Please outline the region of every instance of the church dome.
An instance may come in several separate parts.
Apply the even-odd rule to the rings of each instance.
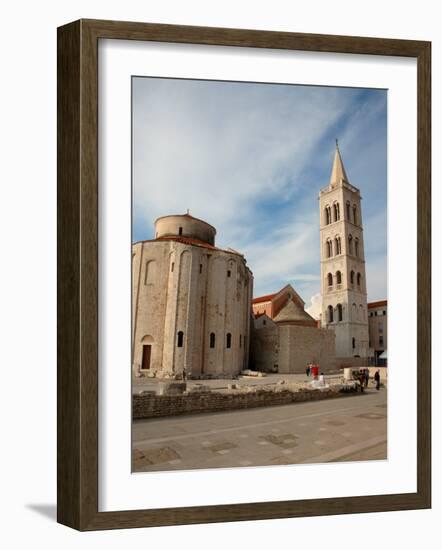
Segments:
[[[158,218],[155,222],[155,238],[170,237],[184,237],[197,240],[211,245],[215,244],[216,229],[211,225],[204,221],[194,217],[187,213],[183,215],[169,215]]]

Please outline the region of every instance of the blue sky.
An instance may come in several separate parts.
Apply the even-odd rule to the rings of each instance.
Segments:
[[[369,301],[387,298],[387,94],[385,90],[149,78],[133,78],[133,241],[153,238],[153,222],[158,216],[187,211],[217,227],[217,246],[231,247],[242,252],[254,274],[255,296],[277,291],[290,282],[308,304],[320,291],[318,192],[329,180],[337,136],[346,171],[351,183],[361,190]]]

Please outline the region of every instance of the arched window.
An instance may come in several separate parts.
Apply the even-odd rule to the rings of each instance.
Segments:
[[[327,278],[328,286],[331,287],[333,286],[333,277],[331,273],[328,273]]]
[[[361,275],[359,272],[357,275],[357,285],[360,286],[361,284]]]
[[[348,221],[351,221],[351,206],[349,201],[347,201],[346,204],[346,217]]]
[[[353,254],[353,239],[351,233],[348,237],[348,252],[349,254]]]
[[[352,348],[355,349],[356,347],[356,342],[354,336],[352,339]]]
[[[339,237],[335,237],[335,254],[337,255],[341,254],[341,238]]]
[[[183,331],[179,331],[177,334],[177,347],[183,347],[183,339],[184,335]]]
[[[156,271],[157,265],[155,261],[156,260],[149,260],[146,262],[145,271],[144,284],[147,285],[151,285],[155,283],[156,275]]]
[[[338,321],[342,321],[343,319],[343,309],[341,304],[338,304],[337,307],[338,317]]]
[[[334,205],[333,203],[333,211],[334,221],[338,221],[338,210],[336,202]]]
[[[240,349],[242,346],[242,336],[240,333],[239,345]],[[265,324],[265,322],[262,323]]]
[[[231,276],[231,270],[227,270],[227,277],[230,278]]]
[[[232,337],[231,333],[227,333],[226,340],[226,346],[227,348],[231,348]]]
[[[171,272],[175,271],[174,270],[174,262],[172,262],[171,265]]]
[[[356,226],[357,224],[357,209],[356,205],[353,205],[353,221]]]
[[[326,243],[326,251],[327,257],[332,257],[333,253],[332,241],[329,238]]]
[[[181,236],[183,232],[183,228],[181,227],[179,227],[179,235]]]
[[[213,333],[210,333],[210,348],[215,348],[215,333],[211,332]]]
[[[353,286],[354,282],[354,278],[355,272],[352,270],[350,274],[350,282]]]
[[[352,320],[355,321],[357,320],[357,307],[355,303],[353,303],[352,306]]]
[[[341,271],[337,271],[336,274],[336,281],[338,285],[342,283],[342,276]]]
[[[328,307],[328,322],[331,323],[333,322],[333,308],[330,304]]]
[[[336,214],[337,220],[340,220],[340,208],[339,203],[336,203],[335,208],[336,206]]]
[[[358,238],[355,238],[355,256],[359,257],[359,242]]]
[[[332,221],[331,213],[331,209],[330,206],[326,206],[324,211],[325,215],[325,224],[327,225],[331,223]]]

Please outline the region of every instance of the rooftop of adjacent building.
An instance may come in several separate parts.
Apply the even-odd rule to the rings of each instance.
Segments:
[[[375,308],[387,306],[388,302],[387,300],[382,300],[378,301],[375,301],[367,303],[368,310],[369,309],[373,309]]]

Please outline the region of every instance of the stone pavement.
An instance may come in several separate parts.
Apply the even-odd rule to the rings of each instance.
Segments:
[[[330,400],[244,410],[141,420],[133,422],[133,471],[181,470],[272,465],[279,464],[310,463],[363,460],[382,460],[387,458],[387,391],[384,387],[380,392],[370,388],[361,394]]]

